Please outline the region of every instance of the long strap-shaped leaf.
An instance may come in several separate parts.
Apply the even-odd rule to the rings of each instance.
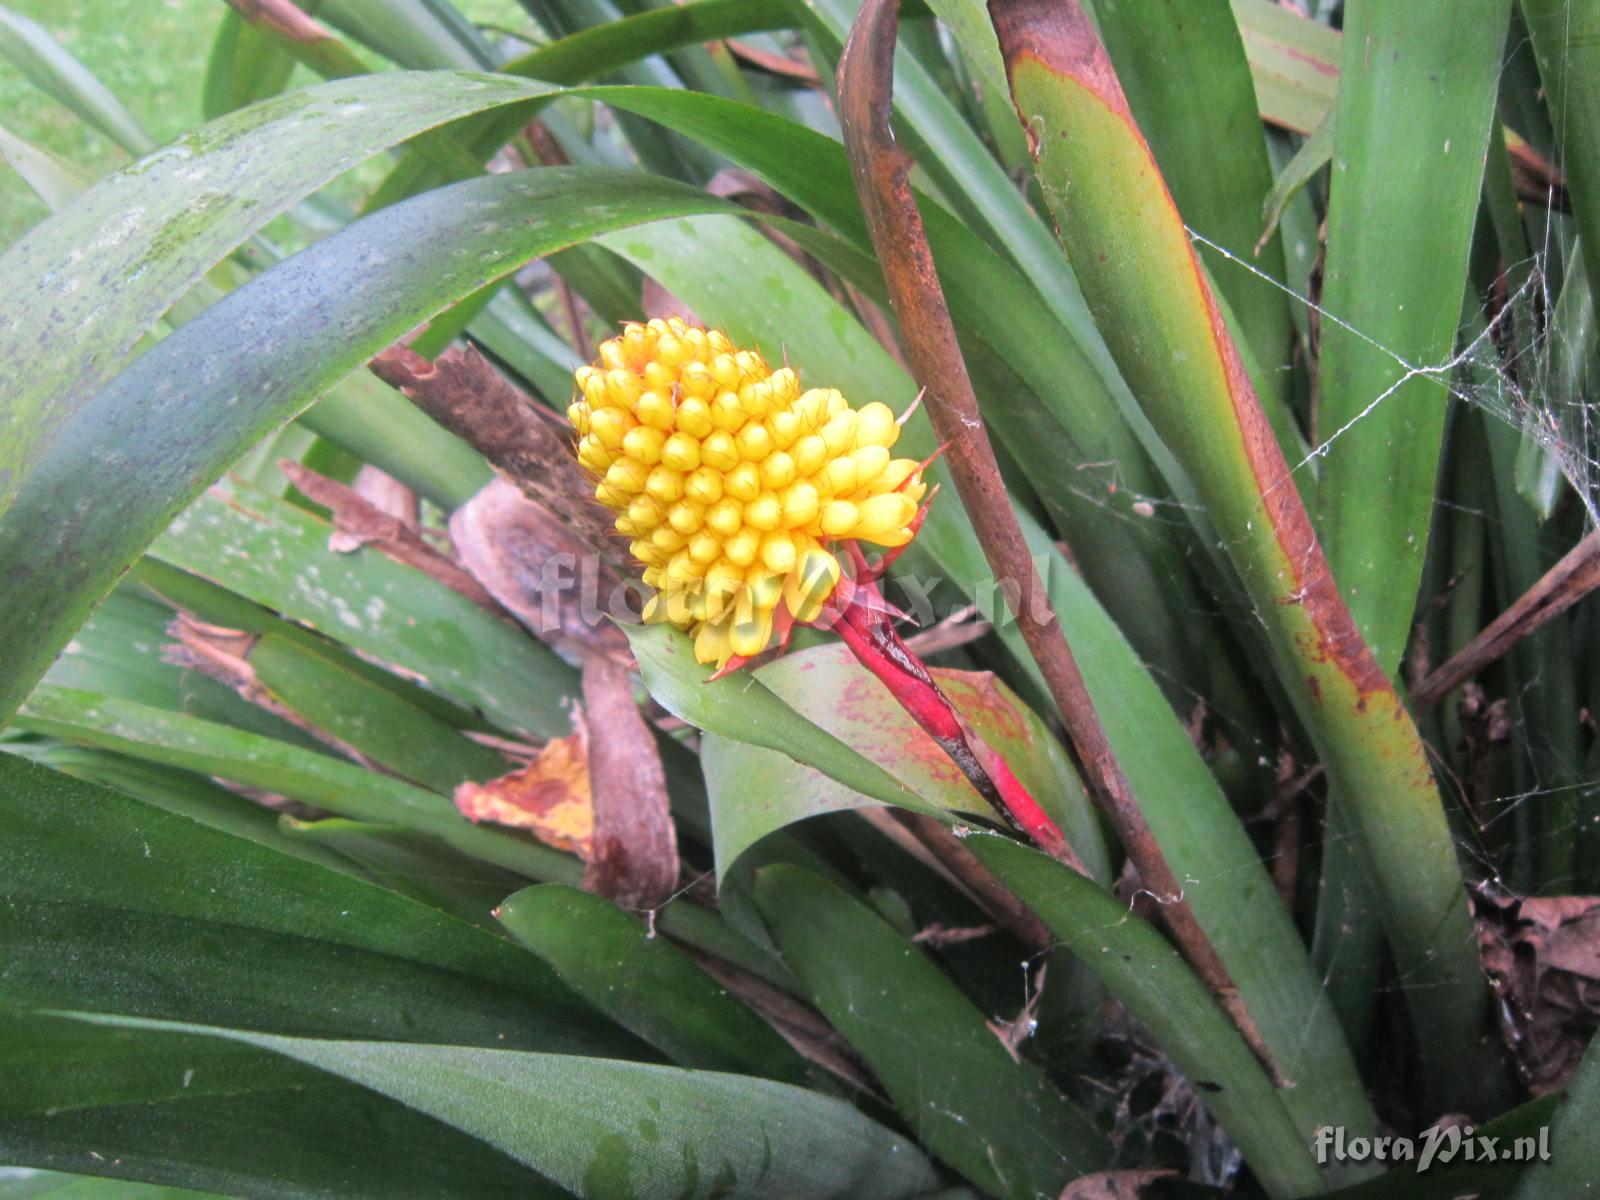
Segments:
[[[990,6],[1010,70],[1014,101],[1034,144],[1039,177],[1081,284],[1122,370],[1154,424],[1194,478],[1274,646],[1278,673],[1315,741],[1331,780],[1356,810],[1368,872],[1383,901],[1385,920],[1429,1071],[1440,1084],[1466,1084],[1481,1030],[1486,998],[1462,882],[1443,809],[1417,730],[1345,608],[1283,458],[1224,326],[1184,226],[1132,116],[1106,54],[1077,1],[991,0]]]
[[[1385,672],[1397,671],[1410,629],[1429,534],[1459,318],[1505,39],[1510,0],[1394,3],[1354,0],[1348,5],[1335,124],[1324,287],[1317,439],[1324,462],[1319,484],[1319,530],[1352,616]]]
[[[1083,1113],[1065,1099],[1039,1065],[1012,1057],[986,1022],[985,1014],[916,946],[865,905],[821,877],[791,864],[778,864],[759,871],[754,893],[764,921],[813,1002],[869,1065],[920,1142],[987,1194],[1014,1200],[1057,1195],[1071,1180],[1103,1168],[1112,1156],[1109,1144]]]
[[[140,1031],[157,1046],[164,1037],[189,1034],[254,1047],[350,1081],[472,1135],[577,1195],[665,1200],[674,1197],[850,1197],[887,1200],[921,1195],[938,1177],[915,1145],[839,1100],[787,1084],[745,1076],[586,1056],[478,1049],[468,1046],[282,1037],[245,1030],[87,1013],[61,1013],[86,1025]]]
[[[374,215],[273,269],[218,303],[136,361],[80,408],[34,467],[22,492],[0,520],[0,611],[8,619],[7,656],[0,673],[0,720],[8,717],[90,609],[164,525],[257,439],[304,408],[326,388],[419,321],[527,260],[606,230],[685,213],[734,210],[694,190],[629,172],[574,168],[487,177],[437,191]]]
[[[11,504],[34,460],[111,374],[155,320],[217,260],[294,203],[366,157],[430,127],[498,105],[548,93],[548,85],[470,75],[393,73],[288,93],[208,125],[102,182],[76,202],[39,225],[0,259],[0,287],[6,320],[0,321],[0,363],[6,364],[6,404],[0,411],[0,514]]]
[[[965,844],[1034,910],[1062,942],[1130,1010],[1161,1048],[1204,1094],[1204,1102],[1243,1151],[1252,1169],[1272,1196],[1308,1195],[1321,1190],[1322,1182],[1305,1140],[1283,1104],[1284,1093],[1274,1088],[1246,1044],[1169,943],[1110,894],[1039,853],[1001,836],[985,834],[971,836]]]

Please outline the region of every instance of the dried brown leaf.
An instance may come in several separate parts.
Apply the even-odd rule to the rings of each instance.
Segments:
[[[584,700],[589,716],[590,739],[588,765],[593,787],[594,847],[582,885],[626,908],[650,910],[664,905],[676,889],[680,868],[664,770],[652,731],[638,710],[627,671],[614,660],[594,654],[586,660],[583,673]]]
[[[529,765],[483,784],[467,780],[456,788],[454,799],[458,809],[472,822],[488,822],[528,830],[546,844],[576,855],[588,863],[593,857],[595,817],[589,768],[587,724],[581,711],[574,712],[574,731],[567,736],[550,740]]]
[[[1513,897],[1483,886],[1473,893],[1483,963],[1502,1002],[1499,1009],[1502,1034],[1531,1093],[1541,1095],[1564,1089],[1600,1022],[1600,896]]]
[[[497,477],[451,515],[449,528],[458,556],[475,582],[536,636],[578,657],[598,652],[624,661],[628,658],[627,640],[607,614],[611,606],[625,597],[620,582],[589,545],[509,481]]]

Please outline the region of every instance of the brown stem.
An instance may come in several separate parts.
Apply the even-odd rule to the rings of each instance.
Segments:
[[[1188,960],[1275,1080],[1282,1082],[1268,1048],[1227,969],[1199,923],[1132,794],[1038,574],[1007,495],[958,344],[909,180],[909,160],[896,144],[891,127],[893,60],[898,20],[898,0],[865,0],[842,54],[839,69],[839,112],[857,188],[916,378],[924,385],[933,428],[947,446],[945,458],[995,578],[1021,586],[1023,602],[1012,604],[1021,634],[1041,671],[1098,800],[1106,810],[1148,890],[1160,900],[1163,919]]]
[[[1055,942],[1046,925],[1013,893],[940,821],[927,815],[900,809],[863,809],[860,814],[874,826],[947,880],[993,920],[1036,953],[1047,949]]]
[[[1446,662],[1421,681],[1411,692],[1412,703],[1419,711],[1432,707],[1452,690],[1509,652],[1515,645],[1600,586],[1600,529],[1587,535],[1523,595]]]
[[[570,446],[556,422],[542,419],[535,404],[504,378],[474,347],[448,349],[433,363],[398,343],[371,360],[372,372],[401,391],[433,419],[477,448],[491,463],[506,473],[529,497],[566,520],[573,530],[615,564],[624,561],[612,524],[612,515],[591,498],[594,484],[577,463]]]
[[[473,576],[456,563],[427,543],[417,531],[403,520],[384,511],[350,487],[313,471],[290,459],[282,459],[278,465],[288,479],[307,497],[331,510],[335,530],[350,537],[357,544],[371,544],[389,557],[419,570],[481,606],[509,620],[511,616]]]

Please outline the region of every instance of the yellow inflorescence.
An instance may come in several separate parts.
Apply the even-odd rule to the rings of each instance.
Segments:
[[[722,666],[734,655],[750,657],[770,645],[780,607],[801,624],[815,619],[842,573],[829,542],[856,538],[890,548],[904,544],[925,486],[916,460],[891,458],[899,427],[890,408],[877,402],[855,411],[836,389],[801,390],[797,374],[787,367],[774,371],[757,352],[736,349],[725,335],[670,318],[631,325],[599,347],[598,361],[575,372],[580,394],[567,412],[580,437],[577,457],[599,480],[594,495],[618,514],[614,527],[631,541],[631,552],[644,565],[643,580],[655,590],[644,616],[694,633],[697,660]]]

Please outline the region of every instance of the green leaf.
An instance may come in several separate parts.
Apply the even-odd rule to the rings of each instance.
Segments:
[[[41,25],[25,16],[0,5],[0,52],[21,70],[28,80],[106,135],[132,155],[144,155],[156,145],[147,132],[95,75],[64,50]]]
[[[398,73],[294,91],[212,123],[110,177],[32,230],[0,259],[0,286],[13,301],[53,317],[42,327],[15,321],[0,329],[0,358],[29,365],[8,397],[0,449],[0,513],[4,513],[40,457],[160,315],[219,259],[289,206],[373,153],[441,123],[490,107],[540,95],[549,89],[529,82],[464,75]]]
[[[135,361],[64,425],[13,507],[0,518],[0,608],[9,615],[13,644],[25,648],[0,667],[0,719],[13,710],[95,602],[165,524],[256,440],[307,405],[316,395],[430,314],[541,253],[575,243],[601,230],[687,212],[732,210],[704,193],[627,172],[557,168],[477,179],[386,209],[315,245],[230,294]],[[121,309],[100,291],[94,309]],[[94,334],[80,328],[75,345],[94,342]],[[391,85],[360,81],[380,95]],[[61,215],[84,208],[92,193]],[[37,348],[15,361],[33,363]],[[23,421],[27,405],[10,413]]]
[[[1593,1131],[1600,1116],[1600,1053],[1592,1041],[1573,1076],[1563,1105],[1556,1115],[1550,1135],[1549,1161],[1536,1163],[1526,1172],[1514,1195],[1514,1200],[1560,1200],[1592,1191],[1600,1163]]]
[[[405,1037],[586,1052],[625,1051],[637,1045],[571,994],[545,965],[497,936],[371,884],[12,757],[0,754],[0,941],[0,1002],[37,1007],[63,1007],[245,1025],[308,1035]]]
[[[1329,164],[1333,151],[1334,118],[1331,111],[1304,141],[1276,178],[1274,185],[1263,206],[1264,236],[1271,234],[1277,229],[1289,204],[1306,186],[1317,173]]]
[[[175,519],[150,549],[155,558],[211,580],[362,652],[412,672],[455,701],[478,708],[503,729],[528,731],[543,737],[562,736],[571,729],[571,716],[562,701],[577,692],[577,672],[523,631],[432,578],[367,546],[345,554],[327,549],[332,525],[292,504],[235,484],[227,493],[205,494]],[[301,690],[295,697],[307,705],[315,701]]]
[[[19,1171],[15,1174],[0,1174],[0,1200],[211,1200],[213,1194],[196,1192],[183,1189],[103,1180],[55,1172]]]
[[[218,24],[202,92],[202,110],[206,119],[212,119],[282,92],[297,61],[284,49],[279,39],[248,22],[235,10],[229,9]]]
[[[1434,509],[1434,493],[1471,240],[1478,211],[1510,0],[1473,0],[1464,6],[1404,5],[1354,0],[1347,13],[1334,141],[1322,306],[1338,320],[1323,322],[1315,441],[1322,459],[1318,526],[1333,573],[1360,629],[1386,673],[1397,673],[1410,630]]]
[[[762,684],[800,715],[896,777],[925,804],[950,813],[970,813],[1000,821],[940,749],[918,727],[884,687],[839,643],[788,654],[754,672]],[[742,853],[771,832],[821,813],[852,809],[870,801],[797,756],[709,735],[702,746],[719,873],[725,876]],[[1007,762],[1056,823],[1097,878],[1109,878],[1109,860],[1098,821],[1072,765],[1052,733],[1007,687],[985,674],[935,670],[935,679],[965,720]]]
[[[73,163],[0,127],[0,154],[37,195],[53,210],[67,203],[87,189],[93,180]]]
[[[538,844],[465,821],[449,801],[435,793],[339,759],[264,736],[107,695],[43,684],[35,690],[17,721],[21,727],[287,795],[306,804],[355,819],[396,824],[434,836],[468,854],[532,878],[575,881],[581,868],[575,859]]]
[[[1549,0],[1522,0],[1521,7],[1537,58],[1547,106],[1561,153],[1581,242],[1588,248],[1584,261],[1591,294],[1600,296],[1600,149],[1591,135],[1600,120],[1600,12],[1595,6]]]
[[[298,423],[382,470],[446,510],[460,506],[493,478],[493,471],[476,450],[436,424],[406,398],[362,368],[341,379],[321,400],[301,414]]]
[[[698,0],[692,4],[676,5],[625,17],[576,32],[506,61],[499,69],[505,73],[570,85],[596,77],[645,57],[693,45],[781,27],[786,23],[786,9],[782,0]]]
[[[682,1066],[760,1076],[802,1085],[808,1080],[807,1064],[774,1029],[716,982],[679,949],[635,917],[596,896],[563,885],[548,884],[519,891],[500,904],[495,914],[510,935],[549,963],[567,985],[601,1011]]]
[[[781,864],[762,869],[756,877],[755,898],[776,942],[819,1008],[872,1069],[916,1135],[937,1156],[987,1193],[1024,1200],[1057,1195],[1069,1181],[1108,1166],[1111,1149],[1092,1124],[1063,1098],[1040,1067],[1014,1059],[978,1008],[916,947],[875,914],[829,882],[800,868]]]
[[[524,885],[522,876],[469,857],[402,827],[338,818],[301,821],[284,814],[274,822],[280,841],[294,853],[327,853],[344,871],[353,869],[395,891],[476,925],[487,925],[494,908],[507,895]]]
[[[0,1081],[9,1111],[0,1124],[0,1160],[282,1200],[312,1195],[384,1200],[557,1200],[569,1194],[490,1147],[398,1102],[260,1050],[220,1054],[215,1039],[98,1027],[80,1020],[0,1013]],[[121,1197],[126,1184],[107,1184],[89,1197]]]
[[[1314,1194],[1322,1188],[1320,1176],[1308,1151],[1311,1129],[1300,1130],[1244,1039],[1166,939],[1109,892],[1033,850],[1002,837],[974,833],[964,844],[1042,919],[1076,958],[1122,1003],[1195,1086],[1198,1095],[1241,1150],[1253,1171],[1274,1197]]]
[[[318,742],[282,719],[242,700],[229,686],[167,662],[162,653],[169,642],[166,628],[173,615],[170,609],[127,585],[119,586],[78,631],[46,677],[55,686],[103,692],[275,737],[309,749],[325,749]]]
[[[933,811],[916,794],[878,765],[796,712],[751,672],[740,672],[712,682],[714,668],[695,662],[692,640],[669,625],[624,625],[645,684],[654,698],[677,717],[711,733],[774,750],[814,767],[861,793],[883,803],[923,812]],[[719,860],[719,871],[732,864]]]
[[[32,761],[85,781],[110,788],[170,813],[188,818],[206,826],[331,869],[351,872],[350,861],[329,850],[288,836],[280,828],[279,816],[270,808],[226,788],[206,776],[162,764],[64,742],[55,742],[40,747],[37,753],[22,755]]]
[[[487,70],[494,66],[493,57],[474,29],[445,4],[440,5],[431,0],[318,0],[309,11],[346,32],[349,36],[404,68],[430,70]]]
[[[267,1050],[376,1091],[476,1137],[577,1195],[634,1196],[643,1200],[714,1196],[895,1198],[915,1196],[931,1187],[937,1177],[915,1146],[839,1101],[788,1085],[748,1077],[607,1059],[438,1045],[305,1039],[172,1023],[80,1015],[81,1020],[155,1032],[193,1033]]]
[[[1265,399],[1282,405],[1287,391],[1291,325],[1286,293],[1241,265],[1246,262],[1281,283],[1286,271],[1281,241],[1273,235],[1262,244],[1257,216],[1271,188],[1272,178],[1256,98],[1240,32],[1228,0],[1092,0],[1099,27],[1134,114],[1188,227],[1223,249],[1202,245],[1202,258],[1237,317],[1244,337],[1272,390]]]
[[[504,756],[473,741],[396,694],[297,641],[269,634],[254,645],[246,658],[259,683],[274,698],[322,732],[355,749],[382,767],[449,797],[465,780],[485,781],[506,773],[510,766]]]
[[[1335,30],[1271,0],[1232,0],[1232,6],[1250,64],[1260,110],[1265,118],[1300,134],[1311,134],[1333,106],[1337,87],[1341,37]]]

